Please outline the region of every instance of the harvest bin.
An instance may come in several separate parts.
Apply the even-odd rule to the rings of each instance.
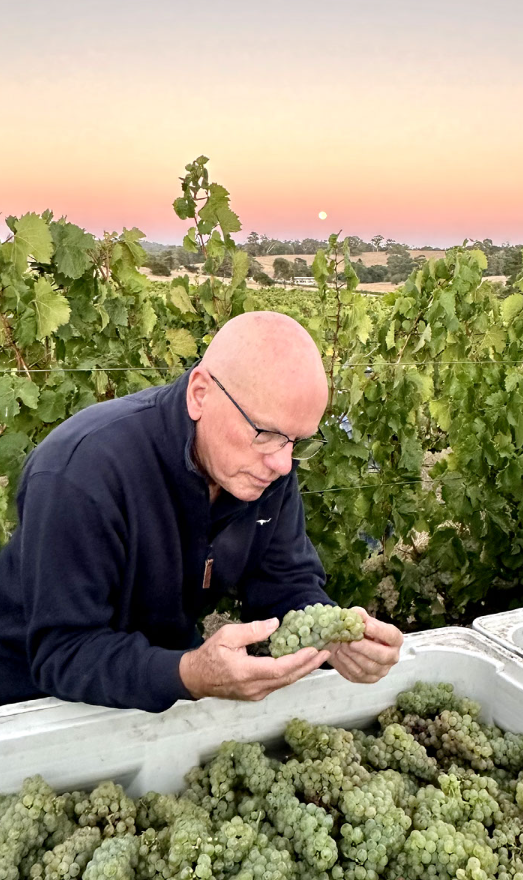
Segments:
[[[516,609],[511,611],[488,615],[477,618],[473,623],[473,628],[483,635],[491,639],[500,645],[516,653],[523,660],[523,609]]]
[[[196,702],[182,701],[158,716],[136,710],[116,710],[58,701],[52,698],[0,707],[0,792],[18,791],[25,776],[41,773],[58,791],[90,787],[107,778],[122,783],[133,798],[151,789],[162,792],[183,790],[185,774],[192,766],[210,758],[224,739],[259,740],[269,745],[281,742],[284,725],[296,715],[315,723],[364,728],[374,721],[379,712],[394,702],[396,695],[420,680],[453,682],[457,691],[479,700],[483,707],[482,720],[513,732],[523,732],[523,660],[473,630],[451,627],[407,636],[400,660],[386,678],[374,685],[358,685],[345,681],[335,670],[321,670],[255,704],[206,698]]]

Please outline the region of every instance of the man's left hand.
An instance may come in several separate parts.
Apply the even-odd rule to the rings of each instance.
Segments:
[[[330,645],[331,656],[328,662],[347,680],[357,683],[375,683],[385,676],[398,661],[401,646],[403,642],[403,636],[399,629],[393,625],[382,622],[372,617],[362,608],[354,608],[364,619],[366,625],[364,638],[358,641]]]

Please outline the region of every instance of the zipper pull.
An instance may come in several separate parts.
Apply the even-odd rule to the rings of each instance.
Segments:
[[[205,564],[203,580],[202,587],[204,590],[210,587],[212,571],[213,563],[213,558],[211,557],[206,560]]]

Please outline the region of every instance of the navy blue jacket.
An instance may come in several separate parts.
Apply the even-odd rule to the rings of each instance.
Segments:
[[[181,653],[195,645],[195,626],[201,612],[226,594],[241,599],[244,621],[269,618],[317,601],[330,602],[322,588],[326,579],[317,555],[305,532],[303,508],[294,471],[270,485],[256,502],[242,502],[223,490],[211,506],[206,481],[190,459],[195,427],[186,407],[187,372],[171,385],[153,388],[84,409],[56,428],[28,457],[18,495],[19,525],[7,547],[0,553],[0,704],[45,695],[100,705],[161,712],[180,698],[191,698],[178,675]],[[209,557],[214,558],[210,588],[203,590],[204,565]]]

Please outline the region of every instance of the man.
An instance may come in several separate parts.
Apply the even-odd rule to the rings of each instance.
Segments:
[[[329,600],[323,589],[324,571],[305,532],[303,511],[293,464],[294,447],[308,453],[320,444],[314,438],[327,402],[327,381],[314,341],[298,323],[279,313],[261,312],[238,316],[223,327],[213,340],[201,361],[174,383],[87,408],[57,427],[32,453],[22,475],[18,501],[20,525],[0,557],[0,704],[50,694],[69,700],[156,712],[167,710],[178,698],[220,697],[255,701],[311,672],[326,661],[352,681],[377,682],[397,660],[402,637],[397,629],[366,616],[366,637],[360,642],[319,652],[311,647],[278,659],[248,656],[245,646],[269,637],[287,610]],[[243,624],[225,626],[200,646],[195,625],[204,607],[214,605],[225,594],[241,599]]]

